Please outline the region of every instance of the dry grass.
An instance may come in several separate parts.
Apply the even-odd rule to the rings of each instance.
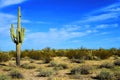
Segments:
[[[20,67],[19,68],[15,66],[15,60],[14,62],[13,60],[6,62],[0,64],[4,64],[7,66],[1,65],[0,66],[0,71],[1,75],[3,73],[7,75],[8,75],[9,71],[10,73],[9,67],[10,69],[14,68],[19,69],[19,70],[22,74],[24,77],[25,78],[21,80],[94,80],[90,77],[94,77],[101,72],[101,69],[97,67],[99,66],[105,62],[113,63],[115,61],[114,58],[111,57],[111,58],[103,60],[96,60],[98,61],[92,60],[85,60],[85,63],[73,63],[70,61],[71,60],[65,57],[55,57],[51,60],[57,63],[58,64],[65,64],[69,67],[68,68],[60,70],[54,70],[54,67],[49,67],[49,64],[51,63],[43,63],[43,61],[41,60],[34,60],[34,62],[32,63],[28,60],[21,60],[21,64],[27,63],[36,66],[36,68],[34,69],[27,69]],[[90,74],[88,74],[82,75],[84,74],[76,75],[72,75],[70,74],[70,70],[75,67],[82,66],[80,65],[85,65],[92,66],[92,70],[91,70]],[[48,69],[53,69],[55,73],[48,77],[37,77],[37,76],[39,72],[37,71],[39,68]],[[112,73],[117,71],[120,70],[120,68],[117,66],[116,65],[113,69],[109,69],[111,72]],[[14,80],[13,78],[12,80]]]

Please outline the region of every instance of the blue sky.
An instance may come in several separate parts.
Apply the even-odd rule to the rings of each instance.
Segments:
[[[15,45],[12,41],[10,37],[10,26],[13,22],[16,28],[17,19],[17,9],[19,5],[21,7],[22,21],[22,26],[26,29],[26,33],[24,42],[22,45],[22,50],[27,49],[41,49],[47,47],[58,49],[63,48],[61,49],[72,48],[79,48],[82,46],[88,48],[110,48],[114,47],[116,48],[120,48],[120,0],[13,0],[0,0],[0,46],[0,50],[6,51],[11,50],[15,50]]]

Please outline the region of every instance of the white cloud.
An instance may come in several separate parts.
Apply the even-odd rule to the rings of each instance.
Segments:
[[[120,41],[120,37],[113,37],[115,38],[112,37],[110,38],[105,38],[106,41],[116,42]]]
[[[120,3],[117,3],[110,5],[104,8],[102,8],[92,12],[89,14],[83,17],[84,18],[79,21],[76,22],[78,23],[85,23],[98,22],[99,24],[100,20],[102,22],[109,20],[115,20],[119,18],[120,14]]]
[[[2,36],[8,36],[9,34],[9,29],[11,25],[9,25],[13,22],[11,21],[16,19],[16,17],[15,16],[8,14],[0,13],[0,34],[2,34]]]
[[[100,35],[102,35],[111,34],[108,32],[104,32],[100,33]]]
[[[11,21],[17,18],[13,15],[8,14],[4,13],[0,13],[0,21],[3,25],[3,23],[8,23],[13,22]]]
[[[39,42],[39,44],[48,46],[50,44],[60,44],[64,42],[70,41],[72,39],[76,38],[80,38],[84,36],[88,35],[95,32],[94,30],[89,30],[81,31],[77,31],[79,30],[73,27],[73,29],[72,31],[72,27],[68,28],[64,27],[65,28],[56,29],[58,28],[50,28],[48,32],[33,32],[35,33],[30,32],[26,34],[26,37],[25,41],[27,45],[28,41],[30,44],[31,42],[37,45]]]
[[[103,24],[99,25],[95,28],[98,29],[104,29],[108,27],[108,25],[106,24]]]
[[[118,18],[119,14],[117,13],[104,13],[106,14],[102,14],[95,16],[89,16],[84,19],[85,20],[77,21],[80,23],[95,22],[97,22],[106,20]]]
[[[81,28],[80,26],[80,29],[85,30],[89,29],[93,31],[92,32],[96,33],[93,35],[102,35],[109,34],[113,31],[111,30],[116,28],[116,30],[119,26],[119,23],[118,23],[120,15],[120,3],[116,3],[111,5],[110,5],[106,7],[102,8],[90,13],[91,14],[88,14],[82,17],[79,21],[74,21],[76,22],[72,23],[73,25],[82,26]],[[90,32],[89,30],[88,32]]]
[[[115,12],[116,10],[116,12],[120,11],[120,8],[114,8],[109,11],[111,11]]]
[[[69,24],[70,25],[64,25],[65,28],[61,28],[64,30],[65,29],[68,31],[73,31],[81,29],[81,26]]]
[[[27,0],[0,0],[0,8],[5,7],[11,5],[18,4],[23,2]]]
[[[112,12],[116,11],[119,11],[120,6],[120,2],[116,3],[115,3],[107,7],[101,9],[101,11],[114,11]]]
[[[51,22],[40,21],[37,21],[33,23],[42,24],[51,24]]]
[[[96,26],[96,29],[100,29],[113,28],[120,26],[116,23],[117,24],[101,24]]]

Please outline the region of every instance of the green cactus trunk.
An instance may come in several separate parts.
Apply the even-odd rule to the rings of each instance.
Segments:
[[[19,66],[20,66],[20,61],[21,49],[21,44],[19,43],[20,44],[16,44],[16,65]]]
[[[18,20],[16,34],[14,32],[14,27],[12,23],[10,30],[11,36],[12,41],[16,44],[16,65],[19,66],[20,66],[20,61],[21,49],[21,45],[24,39],[25,29],[21,27],[21,23],[20,18],[21,18],[20,7],[18,7]]]

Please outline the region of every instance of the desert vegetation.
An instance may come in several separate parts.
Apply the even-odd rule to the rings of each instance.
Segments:
[[[16,58],[16,51],[0,52],[0,73],[2,73],[0,76],[0,80],[20,80],[18,79],[27,80],[72,80],[70,79],[75,80],[120,80],[120,57],[120,49],[113,48],[109,49],[102,49],[104,48],[96,49],[88,49],[84,48],[72,49],[52,49],[48,47],[45,48],[40,50],[33,50],[35,49],[29,50],[25,50],[21,51],[21,64],[18,68],[18,66],[16,66],[15,56]]]

